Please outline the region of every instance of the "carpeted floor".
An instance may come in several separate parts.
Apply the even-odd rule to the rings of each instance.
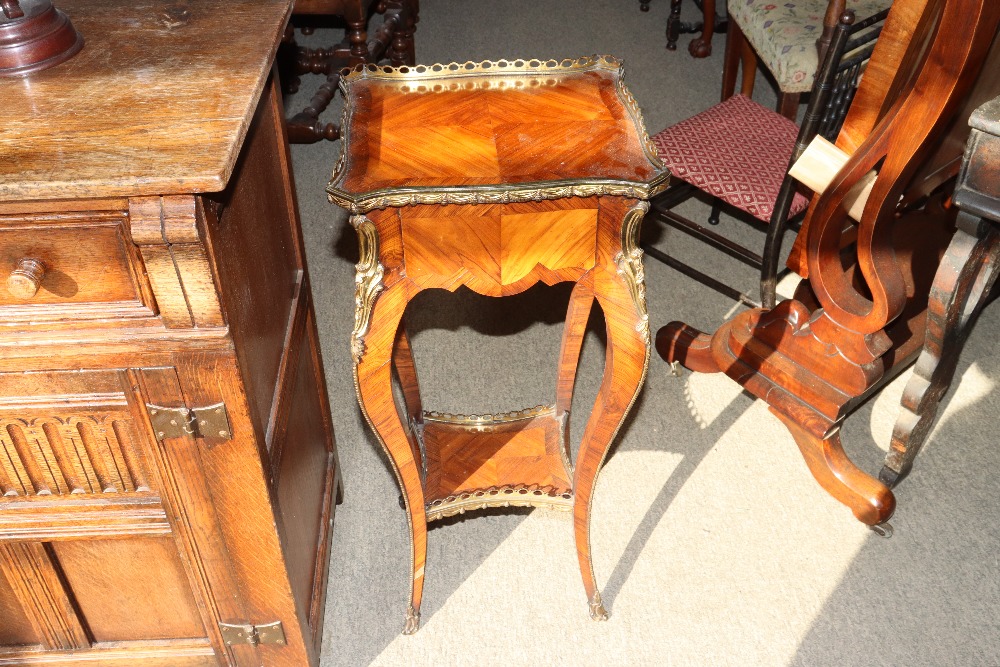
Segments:
[[[995,436],[1000,362],[992,353],[1000,309],[987,310],[967,348],[945,410],[911,476],[897,489],[896,535],[888,540],[876,537],[814,483],[789,434],[766,410],[721,374],[672,376],[654,355],[646,385],[597,486],[592,533],[596,573],[612,618],[604,624],[589,620],[568,515],[537,510],[491,512],[434,525],[430,531],[422,627],[415,636],[401,636],[408,586],[409,538],[394,479],[380,448],[363,424],[351,380],[348,342],[353,320],[353,264],[357,259],[356,239],[344,215],[323,194],[340,146],[328,143],[293,147],[294,167],[346,493],[335,519],[322,665],[809,665],[1000,665],[1000,495],[993,475],[1000,471],[1000,453]],[[652,133],[717,101],[724,37],[709,60],[691,60],[683,37],[677,52],[663,50],[667,0],[656,0],[647,15],[632,0],[424,0],[416,40],[419,63],[523,57],[554,58],[606,52],[625,59],[629,83]],[[426,408],[465,413],[505,411],[551,402],[568,287],[538,288],[508,299],[491,299],[466,292],[421,294],[408,315]],[[711,331],[736,309],[730,301],[647,259],[647,290],[652,329],[677,318]],[[908,372],[846,422],[843,436],[852,456],[867,472],[878,472]],[[594,316],[585,345],[571,432],[579,434],[599,382],[603,361],[600,315]],[[687,253],[714,271],[752,287],[754,274],[668,233],[645,230],[660,243]],[[774,91],[760,78],[756,98],[771,105]],[[303,105],[311,91],[309,80],[288,106]]]

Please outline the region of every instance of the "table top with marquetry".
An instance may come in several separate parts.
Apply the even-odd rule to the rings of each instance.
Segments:
[[[611,57],[597,56],[563,61],[504,61],[395,68],[361,65],[341,80],[346,96],[343,151],[328,190],[333,201],[356,212],[392,205],[419,203],[504,203],[582,195],[608,194],[646,198],[664,188],[668,175],[647,136],[637,103],[624,85],[622,63]]]
[[[0,129],[0,201],[38,200],[180,194],[221,191],[226,186],[265,83],[291,9],[292,0],[203,0],[187,3],[163,1],[136,3],[119,0],[58,0],[58,8],[67,14],[85,41],[82,51],[59,66],[21,78],[0,78],[0,97],[3,101],[4,121]]]

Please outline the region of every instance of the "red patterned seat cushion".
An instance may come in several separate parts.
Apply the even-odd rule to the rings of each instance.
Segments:
[[[769,222],[798,132],[798,127],[790,120],[742,95],[737,94],[705,111],[665,129],[652,138],[659,155],[674,175],[765,222]],[[791,207],[789,217],[805,209],[808,204],[807,198],[796,192]]]

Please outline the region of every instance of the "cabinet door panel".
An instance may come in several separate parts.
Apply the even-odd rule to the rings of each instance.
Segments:
[[[100,642],[136,640],[194,638],[207,636],[173,540],[166,538],[53,542],[51,546],[73,597],[95,641]]]
[[[241,362],[255,425],[261,435],[267,431],[275,395],[285,338],[302,266],[296,232],[294,195],[281,175],[287,167],[287,148],[280,138],[281,110],[272,87],[268,85],[251,127],[227,190],[222,196],[223,206],[218,220],[208,224],[226,318]]]
[[[283,542],[288,564],[288,570],[295,598],[302,601],[307,610],[314,606],[314,595],[322,595],[325,547],[333,479],[331,443],[324,422],[329,409],[321,400],[320,388],[322,367],[318,363],[318,353],[312,335],[313,323],[309,317],[299,343],[294,378],[290,378],[291,393],[283,441],[278,448],[281,459],[277,471],[277,495],[284,528]]]
[[[4,647],[21,647],[41,644],[41,640],[29,622],[26,612],[21,606],[4,574],[0,572],[0,624],[0,656]]]

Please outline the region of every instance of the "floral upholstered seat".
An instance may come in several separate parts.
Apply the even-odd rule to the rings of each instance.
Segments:
[[[765,66],[774,76],[781,91],[787,93],[803,93],[811,90],[818,66],[817,41],[823,30],[823,21],[829,0],[728,0],[729,17],[737,23]],[[847,0],[847,8],[855,11],[859,22],[891,5],[891,0]]]

